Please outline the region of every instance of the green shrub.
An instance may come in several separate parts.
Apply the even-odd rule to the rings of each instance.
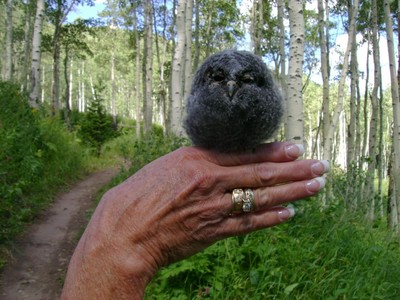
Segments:
[[[83,168],[87,152],[78,142],[73,133],[68,132],[62,122],[54,118],[44,118],[42,112],[29,107],[27,96],[20,93],[18,86],[5,82],[0,82],[0,246],[12,240],[23,228],[26,223],[32,220],[39,210],[47,204],[60,186],[75,177]],[[0,256],[0,267],[2,262]]]
[[[96,92],[96,96],[89,104],[87,111],[81,120],[79,133],[83,141],[87,144],[95,149],[98,156],[100,156],[101,152],[101,148],[104,143],[108,140],[116,136],[116,128],[113,127],[112,117],[106,113],[106,110],[103,104],[103,100],[100,93]]]
[[[131,159],[132,161],[132,172],[136,171],[148,163],[164,155],[177,149],[182,146],[189,145],[189,141],[187,139],[174,136],[164,137],[163,132],[161,126],[153,125],[152,131],[141,139],[140,141],[135,141]]]

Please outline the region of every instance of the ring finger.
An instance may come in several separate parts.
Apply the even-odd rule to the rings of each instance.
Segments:
[[[274,187],[261,188],[254,190],[254,206],[256,211],[268,209],[275,206],[280,205],[297,200],[306,198],[314,195],[318,193],[325,185],[325,179],[322,177],[318,177],[313,179],[305,181],[293,182],[281,185],[273,186]]]
[[[312,196],[318,193],[325,185],[325,179],[322,177],[318,177],[310,180],[292,182],[280,185],[254,189],[251,189],[253,195],[251,201],[251,212],[256,212],[297,200]],[[227,209],[229,214],[233,213],[234,215],[238,213],[247,213],[245,207],[245,200],[243,203],[234,196],[233,193],[227,193],[224,197]],[[237,195],[236,189],[235,191],[234,195]]]

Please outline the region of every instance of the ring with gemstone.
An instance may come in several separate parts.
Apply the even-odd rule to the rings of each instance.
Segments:
[[[246,213],[250,212],[254,210],[254,193],[252,189],[248,188],[244,189],[234,189],[232,192],[232,214],[237,214],[245,212]]]
[[[254,210],[254,193],[252,189],[248,188],[244,190],[245,197],[243,199],[243,203],[242,208],[243,212],[250,212]]]

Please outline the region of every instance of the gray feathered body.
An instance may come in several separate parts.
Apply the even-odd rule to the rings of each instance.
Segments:
[[[227,50],[208,57],[198,70],[193,81],[191,93],[188,98],[186,118],[184,122],[184,127],[193,144],[222,152],[237,152],[253,148],[269,138],[275,133],[279,126],[283,111],[282,97],[273,80],[271,73],[260,57],[246,51]]]

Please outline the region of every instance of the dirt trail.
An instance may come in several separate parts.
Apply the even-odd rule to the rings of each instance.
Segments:
[[[86,222],[85,215],[93,199],[101,187],[107,183],[118,173],[118,169],[114,168],[95,173],[75,185],[67,192],[58,195],[50,209],[46,212],[31,226],[23,237],[16,243],[15,261],[7,266],[0,276],[0,300],[48,300],[59,299],[62,283],[70,257],[76,245],[78,236]]]

